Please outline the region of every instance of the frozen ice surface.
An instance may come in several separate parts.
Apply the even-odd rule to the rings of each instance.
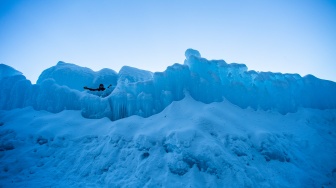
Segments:
[[[97,72],[95,72],[88,68],[78,66],[74,64],[67,63],[60,61],[57,65],[43,71],[38,80],[37,79],[37,84],[42,84],[43,80],[52,79],[59,85],[63,85],[76,90],[83,91],[83,86],[92,87],[98,87],[100,83],[107,85],[108,84],[116,84],[118,76],[116,72],[110,69],[105,68]]]
[[[32,85],[22,74],[12,68],[5,65],[0,65],[0,86],[1,90],[0,109],[12,109],[20,107],[32,106],[35,110],[46,110],[50,112],[59,112],[66,109],[73,110],[81,110],[84,117],[91,118],[99,118],[106,117],[115,120],[135,115],[147,117],[160,112],[172,102],[182,100],[187,92],[196,100],[206,103],[219,102],[225,99],[242,108],[247,108],[278,111],[283,114],[290,112],[296,112],[299,107],[322,109],[331,109],[336,107],[336,83],[319,79],[311,75],[302,77],[297,74],[284,74],[278,73],[249,71],[246,65],[234,63],[229,64],[222,60],[206,60],[197,50],[189,49],[185,52],[186,58],[183,64],[175,64],[169,67],[163,72],[152,73],[147,71],[125,66],[117,73],[110,69],[103,69],[97,72],[87,68],[68,63],[60,62],[57,65],[43,71],[38,80],[36,85]],[[83,91],[83,87],[97,87],[101,82],[106,86],[113,85],[104,92],[93,92]]]
[[[336,83],[319,79],[311,75],[302,77],[297,74],[289,74],[249,71],[246,65],[234,63],[229,64],[222,60],[206,60],[197,50],[187,49],[184,64],[171,65],[163,72],[151,72],[125,66],[117,73],[109,68],[95,72],[88,68],[62,62],[44,71],[34,85],[18,71],[0,63],[0,187],[331,187],[336,187]],[[95,88],[101,83],[111,87],[103,91],[84,91],[83,86]]]
[[[0,64],[0,81],[2,78],[18,75],[22,75],[22,73],[9,66],[4,64]]]

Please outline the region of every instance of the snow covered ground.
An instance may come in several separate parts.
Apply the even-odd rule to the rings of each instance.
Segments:
[[[35,110],[31,107],[0,111],[0,187],[336,187],[336,109],[323,110],[303,108],[294,113],[281,114],[275,111],[266,111],[241,108],[226,101],[206,104],[196,101],[187,94],[183,100],[173,102],[161,112],[152,116],[145,118],[136,115],[115,121],[106,118],[98,119],[84,119],[79,110],[66,110],[56,113]]]
[[[222,60],[206,60],[197,50],[189,49],[185,53],[186,58],[183,64],[175,64],[169,67],[163,72],[152,73],[147,71],[125,66],[118,73],[108,68],[96,72],[88,68],[62,62],[43,71],[36,85],[31,83],[20,71],[0,63],[0,187],[172,187],[326,187],[336,187],[336,83],[309,75],[302,77],[297,74],[285,74],[248,70],[246,65],[234,63],[229,64]],[[84,91],[83,86],[97,87],[100,83],[113,86],[102,92]]]

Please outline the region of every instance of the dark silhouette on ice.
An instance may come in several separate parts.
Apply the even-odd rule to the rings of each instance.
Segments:
[[[104,91],[105,89],[104,85],[102,84],[101,83],[97,89],[89,88],[85,86],[84,85],[84,89],[86,89],[92,91]],[[111,84],[107,87],[110,88],[112,85]]]

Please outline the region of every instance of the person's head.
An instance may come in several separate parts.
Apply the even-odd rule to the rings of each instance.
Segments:
[[[104,88],[104,86],[105,85],[101,84],[100,83],[99,88]]]

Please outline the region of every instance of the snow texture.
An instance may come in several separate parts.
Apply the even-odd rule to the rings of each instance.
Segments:
[[[199,52],[189,48],[185,53],[186,59],[183,65],[177,64],[170,66],[163,72],[154,73],[125,66],[117,73],[110,69],[105,69],[95,72],[90,69],[72,64],[60,62],[55,66],[45,70],[40,76],[36,85],[32,85],[26,78],[17,71],[5,65],[0,66],[0,86],[1,90],[0,109],[6,110],[31,106],[37,110],[45,110],[56,113],[66,109],[71,110],[81,110],[84,117],[89,118],[98,118],[107,117],[112,120],[116,120],[134,115],[147,117],[160,112],[174,101],[182,100],[187,92],[196,100],[206,103],[219,102],[225,99],[243,108],[249,107],[255,109],[274,110],[284,114],[297,111],[300,107],[323,109],[331,109],[336,107],[336,83],[319,79],[311,75],[303,77],[297,74],[288,74],[248,71],[246,65],[233,63],[228,64],[223,60],[209,60],[202,58]],[[84,86],[97,88],[101,82],[106,87],[111,84],[110,88],[103,92],[91,92],[83,91]]]
[[[0,112],[0,186],[5,187],[240,187],[336,187],[336,181],[336,110],[299,109],[298,112],[285,115],[279,113],[242,109],[226,101],[207,104],[196,101],[187,95],[183,100],[172,103],[160,113],[147,118],[135,116],[111,122],[107,117],[97,120],[83,118],[79,111],[66,110],[56,114],[44,111],[35,111],[30,107]]]
[[[245,65],[233,63],[228,64],[223,60],[206,60],[197,50],[189,49],[185,52],[186,58],[183,64],[175,64],[169,67],[163,72],[151,72],[126,66],[117,73],[110,69],[103,69],[97,72],[72,64],[62,62],[42,72],[36,84],[32,84],[18,71],[6,65],[0,64],[0,187],[248,187],[336,187],[336,83],[319,79],[311,75],[303,77],[297,74],[289,74],[249,71]],[[85,91],[83,87],[97,88],[100,83],[110,87],[103,91]]]

